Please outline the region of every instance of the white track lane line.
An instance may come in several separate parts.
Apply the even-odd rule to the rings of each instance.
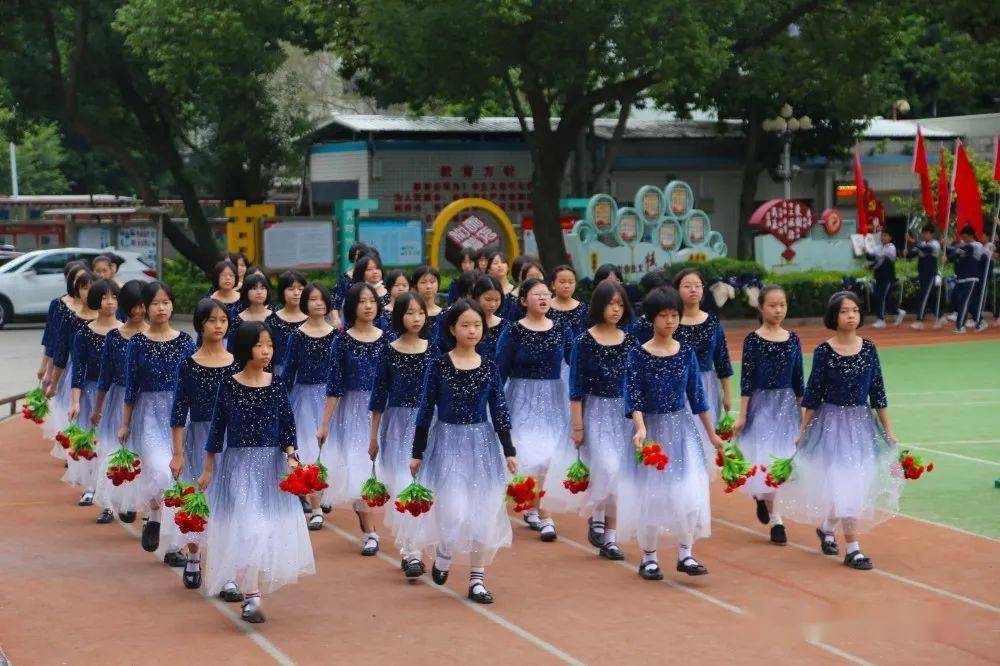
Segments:
[[[209,596],[203,588],[197,591],[205,600],[219,612],[233,623],[237,628],[266,653],[274,659],[276,663],[285,666],[294,666],[295,662],[255,629],[252,624],[243,621],[239,615],[230,609],[231,604],[226,603],[217,598]],[[141,535],[140,530],[129,524],[123,523],[116,518],[115,521],[138,540]],[[183,568],[168,567],[181,579],[183,575]]]
[[[906,448],[917,449],[930,452],[936,454],[946,456],[971,462],[993,466],[1000,467],[1000,462],[974,457],[964,455],[938,449],[915,444],[900,444],[901,447]]]
[[[933,521],[902,513],[900,513],[896,516],[906,519],[963,534],[968,536],[975,537],[993,542],[1000,543],[1000,539],[981,534],[950,525]]]
[[[577,666],[583,666],[583,662],[534,634],[511,622],[494,612],[489,610],[485,606],[468,600],[447,586],[440,586],[433,583],[428,574],[413,580],[428,586],[432,589],[448,596],[462,604],[471,610],[527,641],[565,663]],[[359,542],[357,536],[329,523],[325,522],[323,526],[348,541],[355,543]],[[398,571],[399,563],[388,555],[380,551],[377,556]]]
[[[1000,614],[1000,607],[918,581],[885,571],[876,567],[870,572],[913,587],[997,614]],[[758,531],[724,519],[713,518],[712,521],[736,530],[762,537],[769,538],[767,533]],[[789,541],[787,545],[809,553],[814,553],[818,552],[815,547],[809,547]]]
[[[958,393],[963,394],[985,392],[995,392],[1000,393],[1000,387],[988,387],[986,388],[952,389],[947,389],[928,391],[897,391],[889,390],[888,393],[891,396],[934,395]]]
[[[952,408],[956,407],[956,402],[901,402],[893,400],[891,394],[889,394],[889,405],[890,409],[903,408],[926,408],[930,407],[939,408],[945,407]],[[961,401],[961,406],[974,406],[993,405],[1000,404],[1000,399],[994,400]]]
[[[822,641],[822,625],[818,624],[808,624],[803,627],[805,641],[811,645],[849,662],[861,666],[872,666],[871,662],[866,661],[854,655]]]

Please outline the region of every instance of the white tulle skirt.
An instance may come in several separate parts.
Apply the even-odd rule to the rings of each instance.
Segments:
[[[797,399],[791,388],[754,391],[749,402],[745,428],[739,438],[739,446],[747,460],[753,465],[769,467],[774,458],[786,458],[792,455],[796,449],[794,443],[801,424],[801,415]],[[776,490],[765,485],[766,474],[758,473],[749,479],[747,483],[740,487],[740,491],[751,496],[759,498],[775,494]]]
[[[720,415],[720,383],[714,370],[700,372],[700,378],[708,410],[709,419],[713,425],[717,422]],[[706,430],[700,419],[695,415],[695,423],[701,437],[706,458],[710,467],[709,474],[711,475],[716,453]],[[689,412],[691,412],[690,404],[685,397],[685,403]]]
[[[621,540],[637,537],[641,543],[653,543],[660,535],[669,534],[681,542],[710,536],[711,520],[709,493],[709,480],[701,434],[690,411],[683,409],[678,411],[659,414],[644,414],[648,439],[660,444],[670,459],[664,470],[638,464],[635,460],[634,448],[623,457],[618,504],[618,532]]]
[[[164,492],[173,484],[174,480],[169,466],[172,455],[172,431],[170,423],[173,395],[169,390],[159,392],[140,392],[134,405],[129,437],[129,447],[140,455],[142,469],[141,474],[131,483],[136,485],[133,510],[146,510],[152,503],[161,501]]]
[[[206,444],[212,421],[188,421],[185,427],[183,450],[184,466],[179,479],[183,483],[195,483],[204,470]],[[177,551],[189,544],[199,545],[204,542],[205,532],[182,534],[174,521],[178,508],[164,506],[162,510],[160,538],[160,544],[156,554],[161,558],[167,553]],[[217,467],[223,454],[215,454],[215,464]]]
[[[429,513],[416,517],[400,514],[397,543],[403,551],[415,551],[437,546],[458,559],[466,561],[474,553],[483,567],[492,560],[498,549],[511,546],[512,531],[505,505],[506,474],[504,456],[496,434],[488,423],[451,424],[438,421],[431,426],[427,446],[417,480],[434,493],[434,504]]]
[[[108,457],[120,447],[118,432],[123,422],[124,400],[124,387],[113,383],[105,396],[102,418],[98,426],[98,461],[96,484],[95,503],[104,508],[117,512],[135,511],[139,505],[137,498],[139,493],[141,474],[133,482],[126,482],[116,488],[106,476]],[[131,442],[127,441],[126,446],[133,450]]]
[[[269,593],[285,585],[297,582],[298,577],[315,573],[313,551],[298,498],[277,488],[281,478],[288,470],[284,454],[276,447],[239,447],[226,449],[222,456],[207,494],[210,512],[205,538],[209,558],[206,569],[206,581],[209,595],[217,594],[228,581],[235,581],[241,590]]]
[[[331,505],[349,505],[358,511],[375,511],[359,500],[362,485],[371,476],[372,462],[368,452],[371,432],[371,414],[368,410],[370,391],[348,391],[338,402],[332,418],[329,440],[322,450],[321,457],[330,472],[329,488],[324,491],[323,503]]]
[[[96,478],[100,456],[96,446],[94,453],[98,453],[98,457],[91,460],[75,460],[67,457],[68,467],[61,480],[73,486],[81,487],[86,490],[95,490]],[[79,403],[79,412],[75,421],[80,428],[91,429],[90,419],[97,393],[97,381],[86,381],[81,391]]]
[[[316,436],[323,414],[327,398],[326,391],[326,384],[294,384],[289,397],[296,425],[297,449],[300,460],[307,465],[315,462],[319,456],[320,450]],[[335,434],[331,424],[329,436],[332,440]]]
[[[521,474],[542,477],[546,476],[558,445],[567,443],[570,438],[570,424],[567,385],[561,380],[515,379],[508,380],[505,395],[511,418],[511,436],[516,449]]]
[[[904,479],[897,448],[886,440],[884,432],[867,406],[840,406],[824,403],[816,411],[807,428],[794,459],[792,475],[776,495],[779,509],[783,515],[807,524],[818,524],[828,519],[850,519],[854,521],[854,530],[860,532],[896,515]]]
[[[417,408],[401,407],[388,407],[382,414],[379,429],[379,450],[376,467],[378,476],[387,487],[390,494],[393,498],[408,485],[412,479],[409,468],[416,425]],[[385,523],[393,534],[397,534],[403,515],[394,510],[389,503],[385,512]]]
[[[68,412],[71,402],[71,390],[72,360],[70,360],[61,374],[56,386],[56,392],[49,401],[50,411],[42,426],[44,436],[50,439],[69,425]],[[68,460],[67,452],[57,441],[50,452],[53,457],[62,460]]]

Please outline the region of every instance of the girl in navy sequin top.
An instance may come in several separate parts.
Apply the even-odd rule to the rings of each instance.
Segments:
[[[392,316],[397,338],[386,347],[379,362],[379,369],[368,405],[372,413],[369,454],[377,463],[378,477],[386,484],[391,496],[397,496],[411,481],[409,465],[416,424],[418,407],[426,366],[433,355],[426,340],[419,338],[427,319],[425,303],[416,293],[408,292],[396,298]],[[424,572],[419,553],[402,549],[401,556],[406,568],[411,567],[410,577]],[[385,518],[387,525],[394,534],[398,534],[401,515],[395,511],[386,511]]]
[[[341,333],[325,321],[329,311],[330,294],[322,284],[314,282],[306,286],[300,298],[300,310],[308,317],[289,338],[285,357],[283,363],[283,380],[289,393],[291,407],[295,418],[297,443],[300,458],[308,465],[319,459],[320,450],[316,435],[322,420],[327,398],[326,387],[330,369],[330,350],[334,339]],[[322,529],[321,493],[313,493],[306,498],[312,512],[309,522],[309,529],[316,530]]]
[[[253,273],[246,277],[240,291],[240,311],[233,316],[229,323],[226,345],[228,351],[232,353],[232,337],[242,324],[249,321],[264,322],[273,313],[270,306],[271,296],[271,290],[269,281],[263,274]],[[268,368],[269,372],[274,368]]]
[[[52,366],[49,383],[46,393],[49,398],[51,411],[47,422],[52,431],[52,436],[67,427],[70,422],[68,415],[71,399],[72,360],[71,353],[73,340],[76,334],[96,318],[97,313],[87,305],[87,293],[95,278],[87,269],[74,273],[73,292],[79,300],[79,309],[69,310],[61,319],[54,336]],[[68,461],[67,452],[57,444],[51,452],[57,458]]]
[[[381,315],[376,321],[376,326],[382,330],[387,336],[387,342],[395,339],[395,333],[392,328],[392,313],[396,299],[402,294],[410,291],[410,286],[409,279],[405,272],[398,269],[388,271],[385,282],[388,289],[389,300],[388,304],[384,307]]]
[[[41,343],[43,347],[43,353],[37,377],[46,390],[51,382],[53,369],[53,357],[59,331],[62,325],[62,320],[68,313],[78,311],[80,307],[80,301],[77,295],[75,284],[75,279],[78,273],[87,269],[82,261],[71,261],[66,264],[63,271],[67,293],[51,301],[47,312],[47,316],[43,331]],[[43,423],[43,434],[50,439],[57,431],[54,427],[51,416]],[[64,458],[64,453],[60,450],[58,458]]]
[[[794,443],[801,420],[799,403],[803,394],[803,363],[801,345],[798,335],[781,327],[787,311],[787,297],[782,287],[766,286],[761,291],[758,303],[762,326],[744,338],[741,371],[741,400],[740,413],[733,427],[741,449],[750,463],[766,470],[774,458],[787,458],[794,454]],[[775,489],[765,484],[765,476],[757,473],[740,489],[755,499],[758,520],[770,526],[772,542],[781,544],[787,541],[781,517],[774,509]]]
[[[242,308],[240,292],[238,290],[237,266],[228,260],[223,260],[216,263],[211,273],[212,283],[212,291],[206,296],[216,300],[226,306],[230,321],[233,321]]]
[[[487,273],[500,283],[503,300],[497,315],[505,320],[513,322],[520,318],[517,288],[511,282],[508,277],[509,263],[506,255],[498,251],[487,254]]]
[[[371,474],[372,463],[369,453],[371,418],[369,403],[381,356],[386,346],[385,336],[373,323],[380,313],[381,305],[374,289],[369,284],[355,284],[348,292],[344,302],[343,316],[348,328],[331,343],[325,410],[316,433],[323,461],[332,472],[330,487],[324,493],[324,503],[352,506],[358,514],[363,533],[362,555],[374,555],[378,550],[378,539],[371,510],[360,498],[361,487]],[[323,447],[329,433],[331,441]]]
[[[722,442],[714,432],[699,375],[699,368],[695,352],[690,346],[673,338],[680,321],[682,303],[679,294],[671,286],[651,291],[643,301],[644,314],[653,323],[654,335],[650,341],[630,351],[626,363],[624,394],[625,411],[635,424],[634,447],[639,449],[648,441],[659,443],[670,460],[664,469],[636,464],[633,450],[629,452],[629,461],[623,463],[618,506],[619,532],[624,539],[635,537],[644,552],[639,575],[646,580],[662,580],[657,551],[659,535],[668,534],[679,541],[676,570],[690,575],[704,575],[708,570],[691,556],[694,540],[710,535],[709,478],[702,431],[709,431],[709,446],[721,450]],[[693,412],[704,428],[698,429]]]
[[[500,547],[510,547],[512,531],[505,507],[506,468],[517,473],[517,462],[510,435],[510,421],[496,364],[475,352],[485,326],[485,314],[473,300],[460,299],[448,311],[444,329],[454,350],[430,360],[424,375],[410,467],[418,482],[432,490],[435,502],[432,512],[419,517],[403,516],[396,540],[403,549],[415,553],[429,547],[437,548],[432,573],[436,584],[444,584],[454,557],[468,558],[471,568],[468,597],[478,603],[490,603],[493,599],[484,584],[485,568]]]
[[[205,538],[210,560],[207,572],[208,593],[214,596],[234,582],[245,593],[241,616],[245,621],[256,623],[265,621],[261,608],[261,593],[269,593],[315,571],[312,547],[297,498],[278,489],[282,476],[299,463],[296,454],[296,427],[285,387],[279,379],[264,370],[272,362],[273,342],[266,324],[248,321],[236,334],[235,356],[241,372],[224,378],[218,391],[204,455],[204,469],[197,482],[202,489],[208,489],[207,497],[211,512]],[[225,449],[217,465],[216,456]]]
[[[558,447],[568,447],[570,431],[567,387],[561,378],[562,364],[568,359],[572,346],[572,336],[566,326],[560,327],[546,317],[551,301],[551,293],[546,283],[531,278],[520,286],[521,301],[527,312],[525,318],[515,323],[501,335],[497,349],[497,363],[502,379],[506,384],[505,394],[512,421],[512,438],[520,453],[520,462],[524,473],[543,481]],[[525,511],[524,517],[530,526],[539,529],[543,541],[553,541],[556,537],[554,524],[542,501],[538,510]],[[563,470],[555,470],[557,476]]]
[[[307,283],[304,275],[298,271],[290,270],[284,272],[279,276],[278,285],[278,294],[282,296],[283,307],[271,313],[265,320],[273,336],[274,345],[273,370],[276,375],[281,375],[290,337],[309,316],[301,309],[300,304],[303,291]]]
[[[477,345],[476,350],[482,357],[491,360],[495,359],[497,344],[501,336],[509,327],[511,322],[501,318],[497,314],[503,302],[502,288],[496,279],[488,275],[481,275],[473,287],[473,298],[482,308],[486,317],[487,325],[481,340]],[[448,338],[444,334],[443,339]]]
[[[555,295],[547,316],[558,324],[563,324],[569,327],[574,339],[588,329],[589,324],[588,315],[589,309],[587,304],[575,299],[574,294],[577,284],[577,277],[573,268],[568,265],[561,265],[554,268],[549,277],[549,285]]]
[[[897,513],[903,478],[899,463],[895,437],[888,417],[886,393],[875,343],[856,335],[862,321],[861,303],[856,294],[844,291],[831,297],[824,320],[828,328],[836,331],[835,335],[815,348],[812,368],[802,401],[804,409],[792,476],[776,496],[780,511],[802,522],[818,524],[817,534],[823,554],[838,554],[834,533],[837,523],[841,525],[847,545],[844,564],[854,569],[872,569],[872,562],[860,550],[858,536],[864,528],[892,517]]]
[[[422,266],[415,270],[410,281],[413,290],[421,297],[425,304],[427,312],[428,320],[421,337],[429,341],[433,350],[437,350],[440,337],[440,322],[444,311],[436,302],[437,291],[439,287],[440,277],[437,270],[429,266]]]
[[[338,329],[343,327],[342,312],[345,298],[350,288],[355,284],[354,275],[355,264],[362,255],[373,255],[378,256],[378,251],[373,247],[360,241],[353,243],[348,252],[348,261],[352,264],[345,273],[339,276],[331,295],[330,305],[331,311],[331,324]]]

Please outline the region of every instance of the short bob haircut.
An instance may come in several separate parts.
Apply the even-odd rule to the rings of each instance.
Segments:
[[[73,295],[79,298],[79,291],[82,286],[91,287],[98,278],[90,271],[85,269],[75,273],[73,284],[75,292]],[[88,308],[89,306],[89,299],[88,301]]]
[[[69,267],[65,274],[66,282],[66,293],[73,298],[78,298],[78,291],[76,285],[76,279],[79,274],[84,271],[89,272],[84,262],[78,262]]]
[[[604,264],[599,266],[594,276],[594,283],[597,284],[612,276],[615,276],[619,282],[624,282],[624,278],[620,269],[616,266],[612,264]]]
[[[475,270],[463,272],[455,278],[454,284],[455,286],[455,299],[470,297],[474,285],[483,274]]]
[[[509,262],[509,268],[512,278],[516,281],[520,282],[520,276],[526,264],[536,258],[526,254],[521,254],[513,259],[513,261]],[[507,261],[506,256],[504,261]],[[492,257],[489,261],[492,262]]]
[[[326,308],[326,314],[329,314],[331,307],[331,298],[329,290],[322,284],[318,282],[311,282],[304,287],[300,300],[299,307],[300,311],[304,314],[309,314],[309,309],[308,305],[310,297],[313,292],[318,291],[321,295]]]
[[[409,281],[409,277],[406,272],[400,269],[393,269],[386,274],[383,281],[385,288],[389,291],[391,291],[400,277],[405,278],[407,285],[407,289],[411,286]]]
[[[498,280],[492,276],[480,273],[478,278],[472,288],[472,298],[477,299],[484,294],[490,291],[496,291],[500,296],[502,305],[503,297],[502,288]]]
[[[508,270],[513,270],[514,267],[510,265],[510,262],[506,254],[495,248],[485,254],[487,265],[487,271],[489,270],[495,257],[500,257],[503,262],[508,264]]]
[[[101,308],[103,297],[108,294],[112,294],[117,299],[120,292],[118,285],[112,280],[101,279],[94,281],[88,292],[87,301],[88,308],[96,311]]]
[[[227,320],[227,335],[229,330],[229,313],[225,305],[216,299],[208,298],[202,298],[196,305],[193,315],[193,328],[200,336],[203,332],[204,324],[216,309],[220,310]]]
[[[348,260],[353,264],[361,255],[370,254],[379,256],[379,252],[375,247],[363,242],[357,241],[351,245],[348,251]]]
[[[562,264],[555,267],[550,273],[548,277],[548,283],[553,284],[556,280],[559,273],[566,271],[571,272],[575,279],[577,278],[577,274],[575,270],[570,265]]]
[[[303,288],[308,284],[305,275],[296,270],[288,270],[281,273],[278,278],[278,286],[277,290],[283,303],[285,290],[296,284],[300,284]]]
[[[456,301],[446,312],[441,325],[440,334],[446,342],[445,348],[452,349],[457,346],[457,341],[450,329],[455,325],[462,314],[470,310],[476,312],[481,319],[483,328],[483,334],[485,335],[488,325],[484,311],[479,303],[471,299],[463,298]]]
[[[408,291],[401,294],[396,298],[391,315],[391,329],[400,336],[407,332],[403,320],[405,314],[411,302],[416,302],[427,316],[427,309],[426,305],[416,292]],[[426,332],[429,320],[429,318],[425,318],[425,321],[420,333]]]
[[[377,255],[369,254],[362,254],[354,263],[352,275],[352,279],[354,283],[359,283],[364,282],[364,275],[370,264],[374,262],[380,271],[383,271],[383,265],[380,259]]]
[[[518,301],[526,299],[531,290],[536,286],[541,285],[547,289],[549,288],[547,284],[541,280],[533,278],[522,282],[518,289]]]
[[[116,270],[124,263],[124,259],[120,256],[113,253],[107,252],[93,258],[91,262],[92,268],[101,263],[107,263],[114,266]]]
[[[468,260],[472,261],[475,270],[479,252],[479,251],[464,245],[460,250],[456,266],[461,271],[461,265],[463,261]]]
[[[264,305],[266,306],[270,304],[272,297],[272,291],[270,283],[267,277],[259,273],[248,274],[245,277],[240,290],[240,302],[244,309],[249,307],[249,298],[248,294],[250,289],[257,286],[263,286],[266,290],[266,295]]]
[[[674,289],[679,289],[681,283],[684,278],[690,275],[694,275],[698,277],[703,287],[705,286],[705,279],[702,273],[698,269],[692,268],[685,268],[677,273],[674,277],[673,282]]]
[[[252,357],[252,352],[253,348],[258,342],[262,333],[267,333],[271,340],[273,345],[274,338],[271,329],[265,323],[257,321],[249,321],[240,325],[233,334],[233,353],[236,361],[242,368]]]
[[[234,289],[238,281],[238,273],[236,265],[232,262],[226,259],[224,259],[215,264],[211,272],[211,283],[213,291],[217,291],[221,288],[219,282],[221,274],[227,269],[232,271],[234,278]]]
[[[87,268],[86,262],[82,260],[72,260],[67,262],[64,266],[63,270],[64,278],[68,277],[69,272],[74,268]]]
[[[440,274],[438,270],[429,265],[423,265],[414,270],[410,279],[410,288],[415,291],[417,287],[417,284],[421,278],[427,275],[432,275],[438,282],[440,285]]]
[[[653,322],[661,311],[668,310],[673,310],[679,313],[683,310],[682,300],[676,288],[669,286],[660,287],[655,289],[645,296],[642,303],[643,314],[649,322]]]
[[[852,291],[845,290],[837,292],[830,297],[823,318],[824,325],[831,330],[837,330],[839,314],[842,305],[845,300],[849,300],[858,306],[859,312],[859,321],[858,328],[862,328],[864,321],[864,309],[860,297]]]
[[[157,293],[162,290],[167,296],[173,305],[174,303],[174,296],[170,287],[167,283],[159,280],[154,280],[143,285],[142,292],[142,299],[145,306],[149,308]]]
[[[645,274],[640,280],[639,284],[644,294],[648,294],[653,290],[657,288],[670,285],[671,283],[669,276],[663,270],[653,270]]]
[[[236,268],[241,259],[246,269],[250,268],[251,264],[247,255],[241,252],[232,252],[224,254],[224,259],[230,262]]]
[[[592,293],[590,307],[588,313],[588,326],[595,326],[604,323],[604,312],[616,294],[621,298],[623,306],[623,314],[620,324],[627,323],[635,316],[626,292],[622,284],[614,281],[603,281],[596,286]]]
[[[119,310],[127,317],[131,317],[131,311],[137,306],[144,305],[143,295],[142,294],[143,282],[138,280],[129,280],[121,288],[118,295],[119,303]]]
[[[519,282],[523,280],[525,275],[530,268],[536,268],[541,275],[544,281],[546,278],[546,274],[544,268],[540,262],[534,259],[528,258],[520,265],[517,276]]]
[[[362,282],[354,284],[348,291],[345,296],[342,314],[348,329],[355,324],[357,312],[362,294],[365,291],[370,292],[375,301],[376,309],[374,320],[377,320],[382,315],[382,306],[380,298],[372,286]]]

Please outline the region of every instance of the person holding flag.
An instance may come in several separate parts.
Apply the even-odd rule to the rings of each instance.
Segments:
[[[934,237],[934,228],[933,224],[926,224],[921,231],[921,241],[917,241],[911,236],[906,236],[910,247],[907,253],[907,258],[917,258],[917,263],[919,290],[917,298],[918,308],[916,316],[916,321],[911,324],[911,328],[918,330],[925,328],[923,322],[929,302],[930,295],[936,286],[940,290],[938,267],[938,262],[941,251],[940,243]],[[934,328],[940,328],[940,304],[939,299],[934,312]]]

